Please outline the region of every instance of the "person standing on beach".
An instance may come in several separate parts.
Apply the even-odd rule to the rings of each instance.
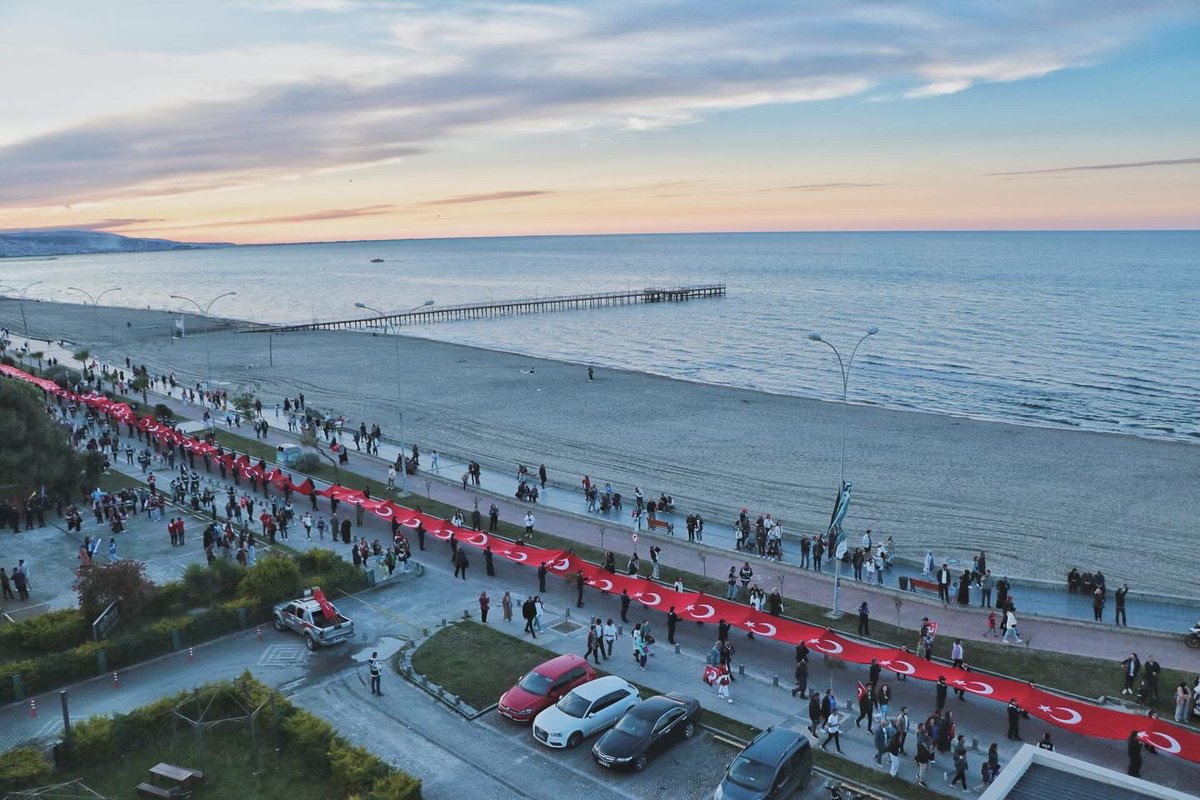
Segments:
[[[546,488],[547,478],[547,471],[544,463],[539,465],[538,473],[540,485],[543,490]]]
[[[951,573],[947,563],[943,563],[937,574],[937,579],[939,595],[939,599],[944,603],[948,604],[951,602],[950,595]]]
[[[995,581],[990,570],[986,570],[979,580],[979,584],[981,591],[981,601],[980,606],[990,608],[992,604],[992,592],[995,585]]]

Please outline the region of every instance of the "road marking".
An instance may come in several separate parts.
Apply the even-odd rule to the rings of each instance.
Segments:
[[[309,659],[307,647],[300,645],[268,645],[259,659],[258,666],[273,667],[303,666]]]

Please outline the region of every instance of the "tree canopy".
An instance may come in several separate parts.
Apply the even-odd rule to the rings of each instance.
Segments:
[[[84,466],[82,458],[72,447],[66,430],[53,422],[45,412],[42,392],[34,387],[12,380],[0,379],[0,459],[0,493],[12,495],[23,494],[45,487],[49,493],[75,484],[82,475]]]

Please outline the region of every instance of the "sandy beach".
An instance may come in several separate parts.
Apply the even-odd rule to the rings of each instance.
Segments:
[[[598,370],[592,383],[581,366],[405,337],[399,345],[406,439],[454,457],[472,457],[491,467],[515,471],[517,463],[545,464],[553,482],[576,487],[583,472],[629,495],[637,484],[649,496],[666,490],[682,509],[700,509],[707,519],[727,523],[741,507],[776,515],[791,534],[824,529],[838,481],[841,411],[839,404],[698,384],[619,370]],[[1195,595],[1192,549],[1200,507],[1200,446],[1123,436],[1048,429],[851,405],[847,416],[846,475],[855,485],[847,527],[855,539],[868,527],[879,537],[894,535],[900,553],[918,559],[928,547],[938,557],[967,558],[985,549],[994,572],[1056,580],[1074,565],[1143,590]],[[357,333],[294,333],[269,337],[262,334],[223,333],[171,339],[174,315],[152,311],[26,302],[30,335],[74,341],[110,361],[131,359],[186,382],[205,378],[207,346],[216,383],[257,393],[267,406],[302,391],[311,405],[379,425],[389,437],[397,436],[396,339]],[[0,300],[0,321],[15,332],[22,330],[17,302]],[[203,321],[188,319],[189,330],[203,328]],[[529,318],[531,335],[537,335],[537,318]]]

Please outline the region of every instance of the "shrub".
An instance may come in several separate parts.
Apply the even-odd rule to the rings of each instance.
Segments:
[[[6,792],[34,785],[50,774],[52,766],[40,751],[31,747],[18,747],[0,755],[0,791]]]
[[[12,626],[20,632],[21,643],[26,649],[44,652],[55,652],[69,649],[78,645],[85,641],[88,635],[88,623],[78,609],[65,609],[45,613]]]
[[[295,469],[303,473],[311,473],[316,471],[321,465],[321,460],[318,454],[310,452],[303,452],[297,459],[295,463]]]
[[[364,796],[364,800],[421,800],[421,790],[422,786],[420,780],[404,772],[395,771],[378,780]]]
[[[72,756],[78,763],[86,765],[97,765],[110,763],[118,754],[114,734],[114,722],[112,717],[104,716],[95,716],[72,725],[73,743]]]
[[[43,374],[46,378],[54,382],[64,389],[72,389],[82,381],[82,374],[78,371],[61,364],[48,367]]]
[[[293,558],[281,553],[271,553],[247,570],[239,588],[240,594],[263,603],[269,603],[292,597],[298,592],[300,585],[299,568]]]
[[[220,596],[220,584],[219,577],[209,565],[192,564],[187,566],[181,580],[186,600],[191,606],[209,606]],[[219,559],[213,564],[222,563],[225,559]]]
[[[349,793],[365,791],[378,780],[387,776],[390,768],[376,756],[365,748],[349,744],[339,739],[335,739],[329,749],[328,757],[332,780],[342,790]]]
[[[144,561],[121,560],[111,564],[95,565],[89,570],[80,572],[73,587],[79,595],[81,608],[86,618],[93,619],[113,602],[118,600],[123,615],[133,617],[139,615],[155,595],[155,586],[147,575]]]
[[[331,725],[324,720],[306,711],[299,710],[291,716],[285,719],[281,728],[293,751],[299,753],[302,759],[317,770],[327,769],[329,765],[328,754],[335,733]]]
[[[163,616],[188,607],[187,589],[181,581],[171,581],[158,587],[153,598],[146,607],[145,613],[150,616]]]

